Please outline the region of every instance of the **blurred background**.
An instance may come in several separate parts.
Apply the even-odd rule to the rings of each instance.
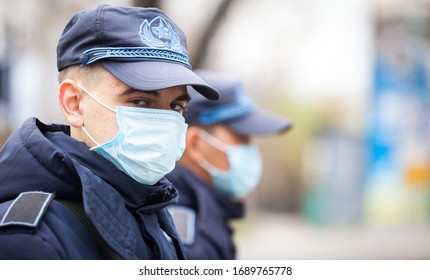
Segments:
[[[244,220],[233,222],[239,259],[430,259],[430,150],[429,79],[430,1],[424,0],[207,0],[203,1],[181,0],[138,1],[56,0],[0,0],[0,147],[11,132],[29,116],[36,116],[44,122],[65,123],[57,102],[56,44],[66,23],[76,11],[105,3],[119,5],[155,6],[163,9],[187,34],[189,54],[194,67],[226,72],[242,80],[257,105],[291,119],[295,126],[287,134],[256,139],[262,150],[265,166],[263,177],[259,187],[246,199],[248,214]]]

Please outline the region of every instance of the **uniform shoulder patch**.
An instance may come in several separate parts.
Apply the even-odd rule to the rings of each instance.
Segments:
[[[177,231],[184,245],[193,245],[195,236],[196,218],[196,214],[194,210],[190,208],[181,206],[173,205],[175,206],[169,206],[168,209],[172,217]]]
[[[3,216],[0,221],[0,227],[13,226],[22,226],[31,228],[36,229],[39,225],[41,220],[54,197],[54,194],[50,193],[43,192],[37,191],[32,191],[30,192],[24,192],[19,195],[11,204],[8,208]]]

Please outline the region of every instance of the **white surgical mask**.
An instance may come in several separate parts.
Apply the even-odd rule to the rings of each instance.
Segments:
[[[259,183],[262,173],[263,168],[261,156],[258,147],[254,144],[228,145],[225,144],[210,134],[203,130],[201,130],[200,136],[208,143],[225,153],[227,156],[230,168],[228,171],[224,171],[217,168],[204,159],[202,159],[199,163],[201,167],[208,171],[211,176],[214,188],[220,193],[230,197],[241,198],[245,196],[253,190]]]
[[[163,176],[172,171],[175,166],[176,161],[180,159],[185,149],[185,137],[187,126],[183,117],[180,113],[170,110],[142,108],[122,106],[118,106],[114,109],[103,103],[81,86],[79,87],[97,102],[108,109],[116,113],[119,131],[113,139],[103,144],[98,144],[90,135],[86,129],[82,127],[87,136],[97,145],[91,149],[112,163],[120,170],[124,172],[140,183],[145,184],[152,185],[159,181]]]

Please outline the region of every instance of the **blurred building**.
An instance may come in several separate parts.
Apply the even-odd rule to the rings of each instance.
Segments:
[[[369,110],[367,116],[367,145],[368,159],[366,163],[366,182],[364,190],[365,216],[370,222],[387,223],[411,223],[428,222],[430,215],[430,161],[429,122],[430,118],[429,87],[429,49],[428,45],[430,32],[428,5],[425,1],[410,2],[408,8],[404,9],[397,5],[389,6],[381,6],[378,11],[375,32],[375,49],[373,71],[373,85],[369,102]]]

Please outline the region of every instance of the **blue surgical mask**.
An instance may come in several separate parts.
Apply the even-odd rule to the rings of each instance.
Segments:
[[[180,159],[185,149],[185,137],[187,126],[183,117],[180,113],[169,110],[141,108],[122,106],[118,106],[114,109],[108,106],[99,100],[80,85],[81,89],[101,105],[116,113],[119,131],[113,139],[103,144],[99,144],[90,135],[84,126],[82,128],[85,134],[97,145],[91,149],[112,163],[120,170],[124,172],[139,183],[152,185],[159,181],[163,176],[172,171],[175,166],[176,161]]]
[[[214,188],[220,193],[227,196],[237,198],[242,198],[251,192],[259,183],[262,173],[263,168],[262,159],[258,147],[254,144],[229,145],[225,144],[210,134],[203,130],[202,129],[200,135],[202,139],[227,155],[230,168],[228,171],[224,171],[217,168],[204,159],[203,159],[198,163],[201,167],[208,171],[211,176]]]

